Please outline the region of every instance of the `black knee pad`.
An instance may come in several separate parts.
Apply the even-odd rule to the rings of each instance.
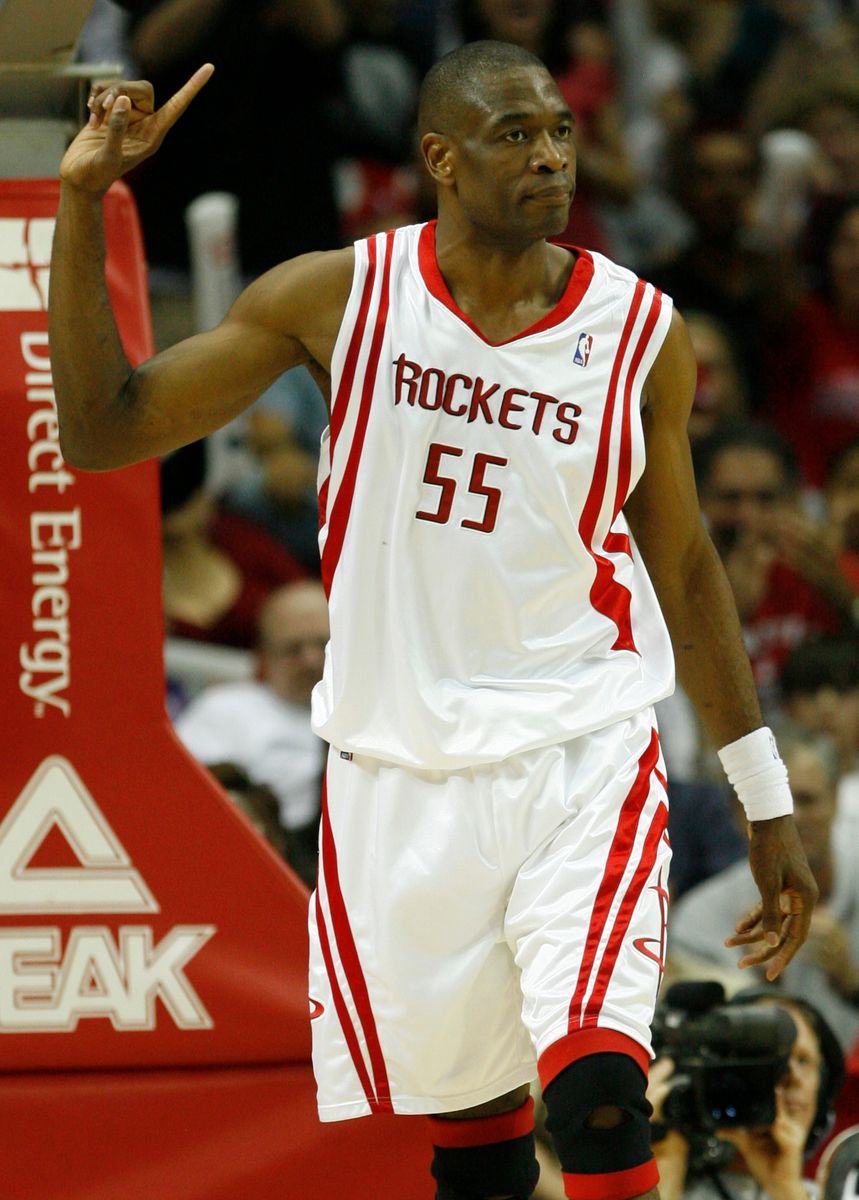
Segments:
[[[632,1058],[624,1054],[611,1052],[588,1055],[577,1060],[560,1072],[543,1091],[548,1115],[546,1126],[552,1137],[563,1172],[576,1175],[592,1175],[631,1172],[652,1160],[649,1119],[652,1109],[645,1095],[647,1081],[642,1071]],[[608,1105],[617,1107],[624,1113],[621,1122],[613,1128],[594,1128],[589,1126],[588,1118],[595,1108]]]
[[[432,1173],[438,1184],[436,1200],[484,1200],[488,1197],[503,1195],[525,1200],[532,1195],[539,1177],[539,1167],[536,1160],[534,1135],[532,1131],[526,1135],[493,1144],[453,1148],[434,1146]]]

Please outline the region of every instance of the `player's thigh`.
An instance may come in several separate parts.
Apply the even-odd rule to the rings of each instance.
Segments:
[[[668,867],[670,859],[664,768],[651,709],[625,721],[567,745],[567,817],[552,835],[520,868],[508,905],[506,927],[522,975],[523,1017],[540,1056],[556,1041],[583,1029],[612,1028],[649,1050],[649,1031],[665,953]]]

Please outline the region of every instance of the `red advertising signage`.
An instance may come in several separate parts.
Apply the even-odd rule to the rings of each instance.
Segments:
[[[411,1123],[384,1126],[362,1121],[343,1138],[316,1122],[308,1063],[310,1043],[306,983],[306,891],[174,737],[164,707],[157,469],[152,463],[107,474],[85,474],[68,468],[60,453],[47,330],[46,300],[57,186],[53,181],[4,181],[0,183],[0,444],[3,448],[0,514],[0,697],[4,734],[0,763],[0,1071],[8,1109],[1,1122],[6,1200],[159,1195],[171,1200],[302,1195],[312,1181],[315,1196],[380,1195],[360,1174],[385,1142],[416,1165],[411,1195],[424,1196],[425,1153]],[[142,241],[130,192],[116,184],[105,200],[109,287],[126,352],[134,363],[152,353]],[[256,1104],[268,1110],[272,1130],[287,1118],[294,1136],[262,1153],[274,1171],[270,1183],[231,1192],[243,1127]],[[100,1160],[111,1182],[106,1191],[75,1151],[95,1112],[115,1131]],[[34,1119],[49,1122],[61,1153],[53,1163],[42,1139],[36,1178],[30,1150]],[[161,1189],[151,1187],[161,1144],[179,1174]],[[130,1146],[145,1127],[148,1165],[138,1189]],[[93,1071],[111,1072],[93,1088]],[[213,1132],[229,1152],[211,1148]],[[286,1153],[294,1187],[283,1176]],[[207,1144],[209,1157],[187,1150]],[[114,1128],[126,1113],[126,1135]]]

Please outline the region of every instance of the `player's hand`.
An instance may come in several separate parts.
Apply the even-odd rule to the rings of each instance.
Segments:
[[[88,103],[90,120],[70,145],[60,165],[60,178],[67,184],[94,195],[102,195],[121,176],[156,151],[166,135],[213,73],[213,64],[205,64],[159,109],[155,109],[152,85],[145,81],[111,81],[94,84]]]
[[[726,946],[733,947],[764,942],[763,948],[747,953],[739,962],[740,969],[767,963],[766,978],[771,982],[781,973],[808,937],[812,914],[819,892],[809,866],[792,815],[751,823],[749,855],[750,866],[762,901],[737,923],[735,934],[726,939]]]

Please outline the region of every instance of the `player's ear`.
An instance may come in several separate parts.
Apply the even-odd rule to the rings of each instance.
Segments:
[[[421,150],[428,169],[431,175],[436,182],[444,186],[450,185],[453,181],[453,156],[451,143],[445,135],[431,132],[423,135],[421,139]]]

